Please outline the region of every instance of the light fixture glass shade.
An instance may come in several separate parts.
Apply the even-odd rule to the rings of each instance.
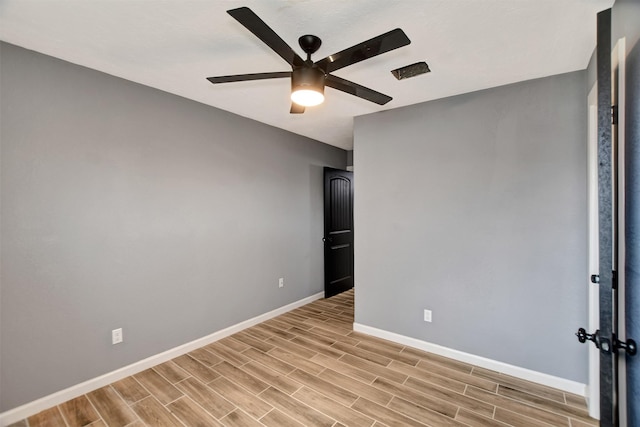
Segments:
[[[323,93],[310,89],[300,89],[291,93],[291,100],[295,103],[302,106],[308,107],[315,106],[320,104],[324,101],[324,97]]]

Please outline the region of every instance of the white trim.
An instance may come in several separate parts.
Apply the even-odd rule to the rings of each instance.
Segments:
[[[116,370],[38,399],[0,414],[0,426],[6,426],[36,414],[42,411],[127,377],[162,363],[238,332],[245,329],[322,298],[325,292],[320,292],[271,311],[231,326],[203,337],[152,356]]]
[[[551,387],[582,396],[586,395],[586,384],[579,383],[574,381],[531,370],[460,351],[406,336],[360,324],[354,322],[353,327],[354,331],[359,332],[436,354],[456,360],[516,377],[525,380]]]
[[[599,285],[590,281],[591,275],[599,275],[599,255],[598,182],[598,159],[597,82],[595,82],[588,96],[588,145],[587,149],[588,167],[588,269],[586,278],[588,293],[588,332],[591,333],[599,328]],[[595,419],[600,419],[600,369],[599,365],[600,353],[597,347],[588,344],[589,368],[587,394],[587,400],[590,416]]]
[[[613,267],[617,272],[618,285],[617,289],[618,307],[618,327],[617,336],[626,337],[625,288],[625,267],[626,263],[625,232],[625,115],[626,61],[626,38],[620,38],[614,47],[612,53],[612,78],[616,71],[618,88],[612,88],[612,94],[618,95],[612,99],[614,105],[618,106],[618,120],[615,126],[617,133],[617,143],[618,157],[612,161],[618,172],[618,253],[618,265]],[[625,357],[619,357],[618,362],[618,389],[619,425],[627,426],[627,417],[628,397],[626,392],[627,388],[627,366]],[[612,84],[617,80],[612,79]]]

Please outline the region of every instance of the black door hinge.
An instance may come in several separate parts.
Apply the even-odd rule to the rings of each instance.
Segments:
[[[618,123],[618,107],[617,105],[613,105],[611,108],[611,120],[613,125],[617,125]]]
[[[617,271],[613,270],[612,273],[612,285],[611,283],[612,289],[616,290],[618,287],[618,280]]]

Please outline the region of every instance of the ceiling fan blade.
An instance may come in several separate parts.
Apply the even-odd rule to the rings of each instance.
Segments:
[[[316,62],[317,66],[329,73],[339,69],[404,46],[410,44],[410,40],[401,29],[395,29],[388,32],[329,56]]]
[[[386,95],[355,83],[333,75],[328,75],[325,80],[325,85],[333,88],[373,102],[382,106],[392,100],[392,97]]]
[[[291,77],[292,72],[272,72],[270,73],[261,73],[245,74],[224,76],[212,77],[208,77],[207,80],[214,84],[223,83],[243,81],[256,80],[268,79],[279,78]]]
[[[305,112],[305,107],[300,105],[293,102],[291,104],[290,114],[301,114]]]
[[[304,60],[294,52],[292,48],[283,40],[263,21],[248,7],[241,7],[236,9],[228,10],[227,13],[237,20],[241,24],[244,26],[292,66],[303,66]]]

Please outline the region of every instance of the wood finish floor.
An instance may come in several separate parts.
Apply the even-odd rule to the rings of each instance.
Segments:
[[[584,398],[362,334],[353,331],[353,290],[325,300],[319,300],[182,356],[42,412],[13,426],[136,426],[376,426],[556,426],[579,427],[599,424],[588,416]]]

